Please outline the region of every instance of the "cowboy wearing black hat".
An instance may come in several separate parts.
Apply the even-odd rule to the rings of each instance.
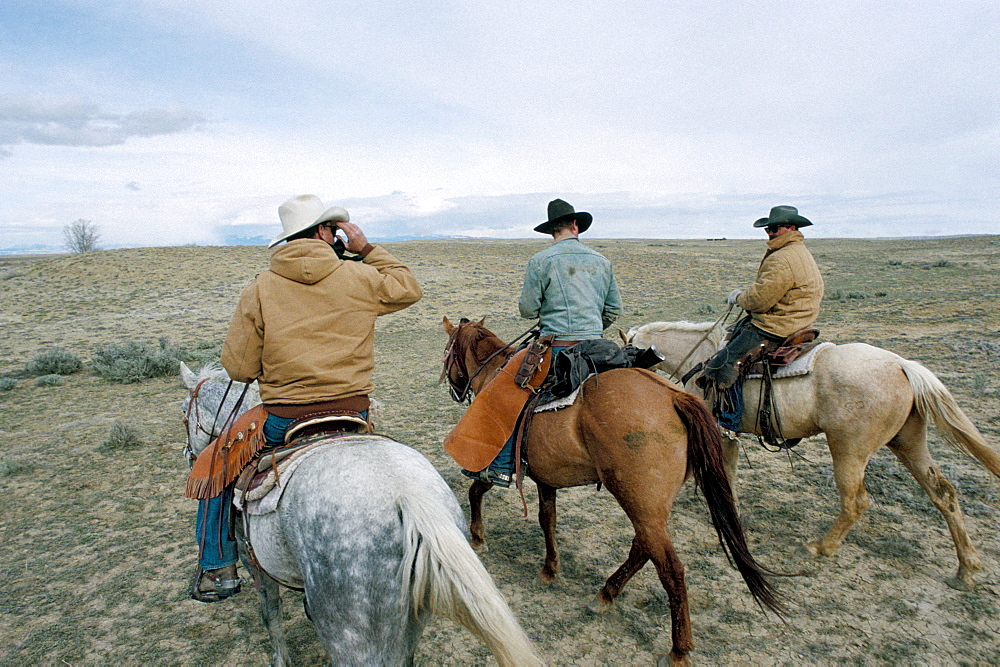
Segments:
[[[724,389],[733,385],[737,378],[736,363],[749,352],[767,341],[780,342],[793,333],[812,325],[817,319],[824,289],[824,282],[814,259],[804,243],[804,238],[799,229],[812,225],[811,221],[800,215],[795,207],[783,205],[772,207],[768,217],[759,219],[754,224],[754,228],[764,228],[768,236],[767,250],[761,262],[755,283],[746,290],[734,289],[727,298],[728,304],[741,307],[748,315],[734,326],[733,335],[727,346],[706,363],[704,377],[713,380],[718,388]]]
[[[529,319],[539,318],[540,335],[554,335],[553,354],[582,340],[603,338],[603,331],[618,318],[622,310],[621,296],[609,261],[600,253],[583,245],[577,237],[591,227],[592,215],[585,212],[576,212],[572,206],[559,198],[548,203],[548,220],[534,227],[534,231],[552,235],[554,243],[529,259],[519,304],[520,316]],[[514,468],[513,437],[488,468],[479,472],[466,471],[467,475],[502,486],[509,486]]]

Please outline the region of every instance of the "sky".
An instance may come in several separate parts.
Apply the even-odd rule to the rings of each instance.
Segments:
[[[587,236],[602,238],[763,238],[751,225],[775,204],[793,205],[815,224],[806,233],[817,238],[1000,234],[1000,3],[957,0],[896,2],[744,0],[521,1],[233,0],[0,0],[0,250],[62,246],[62,228],[80,218],[96,224],[104,247],[207,245],[268,239],[279,233],[278,205],[298,194],[317,194],[327,206],[342,205],[372,240],[445,236],[530,238],[557,196],[595,217]]]

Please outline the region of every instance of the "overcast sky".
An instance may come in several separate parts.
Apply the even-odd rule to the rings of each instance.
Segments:
[[[532,236],[549,200],[558,196],[596,217],[588,237],[764,237],[750,225],[776,204],[792,204],[816,224],[807,231],[813,238],[1000,233],[1000,2],[990,1],[829,2],[670,0],[524,2],[321,0],[0,0],[0,249],[33,244],[60,245],[62,227],[80,217],[98,224],[105,246],[211,244],[236,236],[276,235],[280,202],[303,192],[346,207],[371,238],[456,235],[506,238]]]

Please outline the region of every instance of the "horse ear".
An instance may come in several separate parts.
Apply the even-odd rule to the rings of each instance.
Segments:
[[[183,384],[189,389],[193,389],[197,384],[197,376],[182,360],[180,363],[180,373]]]
[[[478,326],[484,326],[485,321],[486,317],[485,316],[478,322]]]
[[[628,344],[629,342],[625,332],[622,329],[618,328],[618,332],[621,339],[622,339],[623,343]]]
[[[450,321],[447,316],[444,316],[443,321],[443,325],[445,333],[446,333],[450,336],[454,330],[454,327]]]

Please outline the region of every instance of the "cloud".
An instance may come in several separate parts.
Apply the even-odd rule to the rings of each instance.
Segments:
[[[50,146],[97,147],[120,145],[132,138],[182,133],[192,130],[206,121],[201,114],[193,110],[177,107],[162,109],[152,109],[122,114],[103,111],[98,105],[76,100],[57,100],[33,98],[0,104],[0,157],[10,155],[9,146],[24,143]]]

